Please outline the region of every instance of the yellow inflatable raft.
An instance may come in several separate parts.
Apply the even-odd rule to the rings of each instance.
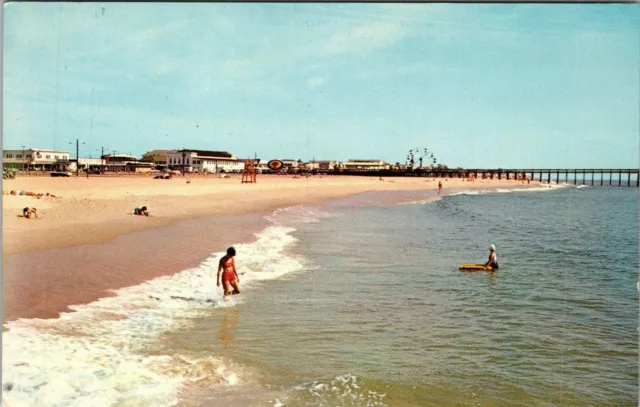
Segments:
[[[484,270],[489,271],[495,270],[494,269],[490,267],[486,268],[483,264],[462,264],[460,265],[459,266],[459,270],[476,271]]]

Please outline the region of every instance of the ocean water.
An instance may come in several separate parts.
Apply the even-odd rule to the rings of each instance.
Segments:
[[[438,198],[434,192],[376,192],[311,206],[297,206],[276,211],[268,216],[271,225],[256,235],[254,242],[235,245],[242,295],[224,300],[215,284],[216,265],[222,253],[215,253],[198,267],[121,290],[115,296],[75,307],[75,311],[50,320],[27,319],[8,323],[3,334],[3,399],[11,406],[599,406],[634,406],[638,404],[638,192],[637,188],[553,186],[526,190],[448,191],[452,194]],[[489,244],[496,244],[501,269],[495,273],[458,271],[457,264],[486,262]]]

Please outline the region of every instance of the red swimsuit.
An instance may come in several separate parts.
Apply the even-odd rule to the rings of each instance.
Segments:
[[[236,280],[235,267],[234,259],[231,257],[223,263],[223,269],[224,267],[223,276],[222,274],[223,281],[231,281]]]

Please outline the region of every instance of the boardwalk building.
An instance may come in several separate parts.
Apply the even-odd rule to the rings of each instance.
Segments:
[[[149,172],[153,167],[153,163],[140,161],[134,156],[126,154],[108,154],[101,157],[105,160],[104,171],[107,172]]]
[[[224,151],[193,150],[188,149],[167,152],[167,163],[170,169],[188,172],[213,173],[224,172],[241,172],[244,168],[244,161],[240,160],[234,155]]]
[[[390,165],[382,160],[374,159],[350,159],[343,163],[345,169],[348,170],[371,171],[389,169]]]
[[[148,152],[143,155],[140,161],[143,162],[150,162],[156,167],[166,167],[168,164],[168,153],[176,151],[172,150],[153,150]]]
[[[305,163],[305,168],[309,170],[323,171],[327,171],[334,170],[339,161],[332,160],[314,160],[309,162]]]
[[[68,163],[70,158],[70,153],[68,152],[49,149],[21,149],[17,150],[3,150],[3,167],[28,170],[33,170],[48,171],[55,170],[56,166],[64,163]]]

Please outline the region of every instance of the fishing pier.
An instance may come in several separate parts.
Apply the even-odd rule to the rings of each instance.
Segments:
[[[527,179],[549,183],[553,180],[557,183],[561,182],[578,185],[600,185],[633,186],[640,187],[640,169],[498,169],[494,170],[478,169],[466,169],[461,172],[469,177],[472,173],[474,177],[488,178],[492,179],[497,176],[498,180],[506,177],[507,180],[512,179]],[[460,170],[450,170],[452,176]]]
[[[579,185],[621,186],[640,187],[640,169],[529,169],[465,169],[459,168],[455,169],[439,168],[417,168],[412,170],[381,170],[367,171],[345,170],[339,172],[344,175],[395,176],[410,176],[444,178],[467,178],[490,179],[527,180],[545,182],[565,183]]]

